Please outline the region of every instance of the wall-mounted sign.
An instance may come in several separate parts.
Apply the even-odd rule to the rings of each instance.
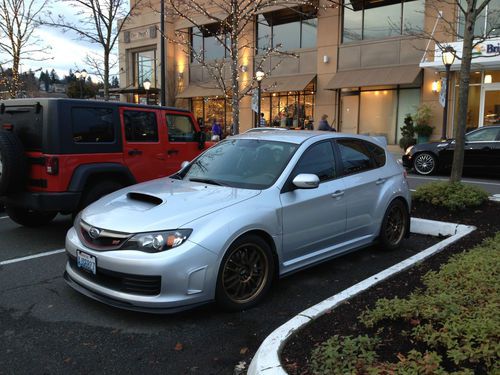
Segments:
[[[124,41],[125,43],[129,43],[135,41],[147,39],[152,39],[156,38],[157,34],[157,30],[155,26],[152,26],[148,28],[131,31],[125,31],[124,34]]]

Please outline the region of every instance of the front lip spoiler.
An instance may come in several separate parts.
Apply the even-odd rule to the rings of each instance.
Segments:
[[[212,301],[209,301],[177,307],[169,308],[148,308],[135,305],[131,303],[118,300],[99,294],[89,290],[78,283],[65,271],[63,277],[67,284],[77,291],[86,296],[95,300],[117,308],[133,311],[154,314],[168,314],[180,312],[210,303]]]

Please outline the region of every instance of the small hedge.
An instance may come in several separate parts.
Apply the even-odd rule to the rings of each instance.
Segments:
[[[404,299],[380,299],[373,309],[363,312],[359,318],[362,324],[376,329],[379,334],[390,328],[391,321],[405,321],[410,328],[406,333],[416,345],[414,349],[405,354],[399,352],[399,348],[393,348],[399,361],[392,363],[377,361],[376,349],[382,339],[378,337],[371,338],[366,336],[344,337],[334,336],[312,351],[311,371],[316,374],[474,374],[474,370],[479,368],[487,374],[500,374],[500,362],[498,358],[500,351],[499,333],[500,320],[500,232],[494,237],[468,252],[453,256],[438,272],[430,271],[423,278],[425,288],[417,291]],[[416,350],[417,346],[427,348],[424,352]],[[446,370],[452,363],[455,371]]]
[[[451,210],[462,210],[467,208],[476,207],[480,205],[488,199],[488,193],[482,189],[474,186],[461,183],[437,182],[433,182],[419,186],[413,194],[412,197],[415,201],[425,202],[433,205],[445,207]]]

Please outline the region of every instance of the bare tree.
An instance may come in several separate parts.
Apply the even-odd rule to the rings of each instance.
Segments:
[[[36,20],[42,14],[47,5],[47,0],[1,0],[0,7],[0,65],[12,65],[12,74],[8,79],[4,77],[6,81],[10,97],[15,98],[18,94],[21,85],[20,76],[20,67],[22,60],[32,60],[39,61],[48,59],[45,55],[47,52],[47,48],[42,47],[40,41],[34,34],[40,23]]]
[[[255,76],[242,85],[240,77],[242,64],[241,59],[244,51],[250,49],[256,49],[253,38],[253,33],[247,30],[252,25],[259,13],[263,13],[266,7],[281,5],[297,12],[304,12],[304,10],[319,10],[319,1],[291,0],[286,1],[268,0],[168,0],[168,11],[174,18],[188,21],[194,29],[198,29],[202,33],[214,37],[223,48],[227,57],[208,61],[204,57],[205,51],[193,47],[190,33],[182,30],[175,32],[175,38],[169,40],[181,46],[186,54],[202,66],[225,97],[231,97],[232,111],[232,120],[235,132],[239,133],[239,101],[255,87]],[[277,68],[279,64],[268,70],[263,69],[266,61],[272,56],[295,56],[294,54],[281,51],[281,44],[269,45],[265,49],[259,48],[259,53],[255,58],[254,65],[256,70],[260,68],[268,75]],[[337,6],[337,1],[326,1],[324,7],[332,7]],[[205,18],[204,22],[199,21],[200,16]]]
[[[444,51],[450,41],[463,40],[461,56],[455,53],[455,57],[461,61],[458,99],[457,124],[454,130],[455,144],[450,182],[460,182],[463,171],[465,136],[467,121],[468,97],[469,91],[471,66],[474,48],[492,36],[498,29],[500,18],[500,11],[496,9],[487,11],[487,23],[482,19],[485,15],[486,8],[491,0],[443,0],[439,1],[433,1],[429,8],[436,16],[444,8],[455,8],[459,17],[439,17],[441,25],[441,37],[437,38],[433,33],[421,32],[420,36],[427,38],[434,42],[438,48]],[[478,20],[484,22],[479,29],[475,32]],[[447,39],[443,40],[442,35],[446,35]]]
[[[102,49],[102,56],[88,55],[86,61],[92,68],[94,73],[103,79],[104,89],[104,96],[105,100],[109,100],[109,83],[110,69],[116,64],[116,60],[112,58],[113,50],[118,39],[120,33],[126,21],[129,17],[139,6],[141,0],[135,1],[131,7],[128,0],[59,0],[64,4],[77,9],[76,14],[79,18],[77,22],[73,22],[62,15],[54,16],[51,14],[48,21],[44,22],[45,25],[51,26],[76,33],[80,39],[99,45]]]

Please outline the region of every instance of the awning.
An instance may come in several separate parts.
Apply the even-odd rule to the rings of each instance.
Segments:
[[[390,85],[405,84],[410,84],[416,81],[421,70],[418,65],[413,65],[409,66],[403,66],[387,68],[366,69],[337,72],[330,82],[324,87],[327,89],[336,89],[354,87],[356,87]]]
[[[192,17],[193,22],[191,22],[185,18],[180,18],[174,25],[175,30],[185,29],[190,27],[197,26],[205,25],[219,22],[227,18],[228,14],[224,12],[220,12],[212,15],[210,17],[205,15],[200,15]]]
[[[310,74],[295,75],[281,76],[272,76],[265,78],[262,82],[262,90],[265,92],[277,92],[296,91],[300,91],[304,90],[309,83],[316,77],[316,74],[312,73]]]
[[[180,99],[186,98],[201,97],[222,96],[224,91],[213,83],[207,83],[205,84],[190,84],[179,94],[176,97]]]

